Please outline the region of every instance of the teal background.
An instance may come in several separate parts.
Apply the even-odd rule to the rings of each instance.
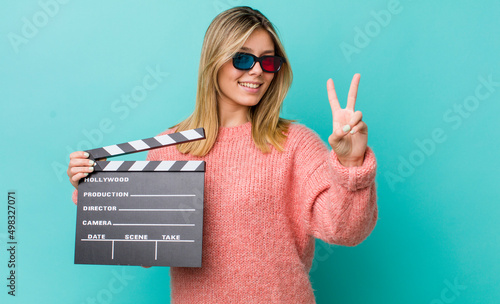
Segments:
[[[294,82],[284,105],[283,116],[297,120],[316,131],[326,143],[331,130],[331,115],[326,92],[326,80],[332,76],[343,107],[353,74],[358,72],[362,75],[356,107],[362,111],[369,128],[369,144],[377,155],[379,220],[371,236],[358,247],[328,246],[318,240],[311,278],[318,303],[500,303],[499,226],[499,142],[500,84],[475,92],[482,78],[500,82],[500,1],[399,1],[398,10],[385,25],[377,24],[373,13],[388,9],[392,1],[241,1],[237,0],[197,1],[0,1],[0,39],[1,153],[3,161],[0,178],[0,303],[92,303],[92,298],[98,303],[169,303],[169,268],[153,268],[73,265],[76,209],[71,200],[72,187],[68,181],[66,171],[69,152],[153,136],[185,118],[193,110],[199,58],[204,32],[218,12],[235,5],[250,5],[262,11],[278,28],[294,70]],[[7,296],[6,208],[8,190],[17,191],[17,296]],[[155,87],[133,108],[122,108],[121,95],[137,91],[150,67],[165,73]],[[12,42],[12,35],[21,36],[26,21],[37,17],[38,31],[19,45]],[[370,36],[356,46],[357,28]],[[358,51],[347,57],[340,46],[348,44]],[[109,124],[106,133],[96,131],[103,120]],[[143,154],[120,158],[137,160],[146,158]],[[455,109],[462,104],[468,108],[460,114]],[[459,289],[450,289],[449,284],[459,284]],[[483,98],[474,103],[474,96]]]

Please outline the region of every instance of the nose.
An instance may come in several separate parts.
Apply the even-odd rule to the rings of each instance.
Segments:
[[[261,75],[263,72],[260,62],[256,62],[252,68],[248,71],[249,73],[249,75]]]

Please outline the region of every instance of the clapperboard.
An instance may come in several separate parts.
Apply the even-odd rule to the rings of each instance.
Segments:
[[[205,161],[174,161],[96,161],[93,173],[80,180],[78,192],[75,255],[75,264],[137,265],[150,266],[201,267]],[[204,128],[189,130],[86,151],[94,160],[184,143],[205,138]]]

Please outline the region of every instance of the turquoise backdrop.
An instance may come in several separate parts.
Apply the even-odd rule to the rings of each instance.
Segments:
[[[217,13],[236,5],[250,5],[262,11],[278,28],[294,70],[294,82],[284,105],[283,117],[297,120],[316,131],[326,143],[331,130],[331,114],[326,91],[326,79],[333,77],[343,107],[353,73],[362,74],[357,105],[369,127],[369,144],[375,151],[378,162],[377,174],[379,221],[371,236],[358,247],[329,246],[318,241],[311,277],[318,303],[382,303],[387,304],[500,303],[499,175],[500,51],[500,2],[495,0],[471,1],[440,0],[436,1],[384,0],[362,1],[245,1],[237,0],[181,1],[80,1],[72,0],[0,1],[1,153],[3,161],[0,178],[0,303],[169,303],[169,268],[73,265],[76,209],[71,200],[72,188],[65,172],[70,151],[97,147],[153,136],[185,118],[193,110],[199,58],[204,32]],[[7,206],[9,190],[16,192],[16,297],[8,296]],[[145,89],[143,78],[152,74],[155,82]],[[146,155],[142,153],[120,159],[142,160]]]

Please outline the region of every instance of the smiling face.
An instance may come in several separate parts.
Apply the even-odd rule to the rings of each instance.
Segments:
[[[262,71],[261,63],[255,63],[252,69],[244,71],[236,69],[233,64],[231,59],[222,66],[218,72],[217,79],[221,92],[218,98],[219,111],[235,111],[248,110],[249,107],[257,105],[267,90],[275,74]],[[259,57],[265,55],[274,55],[275,53],[273,40],[267,31],[263,29],[256,29],[249,37],[239,52],[249,53]]]

